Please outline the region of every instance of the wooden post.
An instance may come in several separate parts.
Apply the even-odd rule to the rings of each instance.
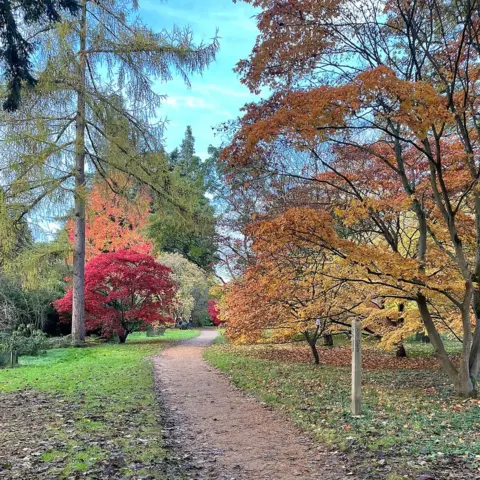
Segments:
[[[361,353],[361,339],[362,341],[361,325],[361,321],[354,320],[352,323],[352,387],[351,410],[353,415],[360,415],[361,411],[361,378],[362,374]]]

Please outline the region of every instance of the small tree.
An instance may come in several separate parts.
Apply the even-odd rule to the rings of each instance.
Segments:
[[[208,308],[207,306],[208,313],[212,322],[216,327],[220,326],[224,323],[222,319],[220,317],[220,308],[219,308],[217,300],[211,298],[208,302]]]
[[[127,250],[122,250],[100,255],[91,260],[86,266],[85,275],[86,309],[86,327],[87,331],[101,330],[103,335],[108,337],[117,332],[121,343],[125,342],[128,334],[152,324],[165,323],[171,321],[171,310],[176,290],[176,286],[171,277],[171,270],[155,261],[151,256]],[[72,313],[72,290],[70,289],[63,298],[53,304],[62,317],[70,320]]]
[[[200,311],[205,308],[208,296],[208,278],[204,271],[181,255],[177,253],[164,253],[157,259],[161,264],[166,266],[172,270],[172,277],[178,287],[175,298],[176,299],[174,313],[176,318],[181,317],[187,321],[191,320],[194,325],[198,326],[202,326],[198,313],[195,319],[194,310]]]

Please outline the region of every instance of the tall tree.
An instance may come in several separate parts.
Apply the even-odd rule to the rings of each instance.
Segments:
[[[475,391],[480,365],[480,293],[476,285],[480,271],[480,210],[478,146],[480,127],[478,120],[478,70],[480,63],[478,2],[457,2],[438,0],[427,2],[383,2],[376,0],[319,2],[312,0],[281,2],[269,0],[247,0],[263,9],[258,17],[260,33],[251,57],[237,66],[245,82],[254,91],[266,85],[276,91],[270,99],[259,105],[250,105],[238,132],[226,154],[232,164],[242,166],[255,164],[262,170],[302,176],[308,181],[320,183],[329,194],[315,208],[323,207],[322,227],[316,230],[317,240],[350,265],[349,282],[370,284],[373,291],[385,287],[387,296],[412,302],[428,332],[442,366],[459,393],[468,395]],[[307,173],[289,170],[278,151],[284,146],[308,153],[321,165],[320,176],[310,168]],[[458,368],[448,355],[439,332],[444,324],[455,326],[463,342],[462,357]]]
[[[163,167],[156,152],[162,152],[157,140],[160,134],[149,121],[162,99],[152,89],[152,82],[156,77],[166,82],[177,72],[188,84],[188,75],[202,71],[214,59],[218,46],[216,38],[209,44],[194,45],[191,31],[174,28],[171,32],[154,33],[136,15],[137,2],[128,0],[106,0],[101,2],[81,0],[79,19],[64,18],[56,31],[40,34],[39,79],[36,91],[30,95],[22,109],[9,124],[12,138],[22,158],[21,163],[12,161],[17,190],[30,197],[32,204],[36,205],[44,198],[61,188],[74,191],[74,211],[75,219],[72,338],[74,343],[83,343],[85,335],[84,268],[85,260],[85,204],[87,176],[95,170],[106,176],[114,169],[130,175],[139,181],[147,183],[169,202],[175,203],[168,187],[168,172]],[[105,149],[105,145],[113,146],[121,154],[111,155],[113,148]],[[117,128],[109,128],[114,122]]]
[[[176,208],[162,196],[154,194],[154,214],[151,219],[149,228],[150,236],[156,249],[160,251],[179,253],[203,269],[212,269],[215,262],[216,245],[215,230],[216,220],[213,208],[207,195],[209,187],[209,178],[213,164],[208,162],[203,162],[195,153],[195,141],[191,127],[187,127],[183,141],[179,149],[175,149],[169,156],[169,168],[172,172],[171,181],[171,188],[181,200],[182,209]]]

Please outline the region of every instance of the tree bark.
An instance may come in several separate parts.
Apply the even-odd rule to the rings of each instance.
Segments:
[[[463,340],[463,347],[459,371],[459,384],[457,388],[458,393],[464,396],[477,396],[475,380],[472,374],[470,363],[472,351],[473,336],[471,330],[470,318],[473,289],[467,290],[464,304],[462,306],[462,322],[464,327]]]
[[[308,331],[304,331],[304,335],[311,349],[311,350],[313,357],[313,362],[316,366],[320,364],[320,359],[318,351],[316,347],[316,343],[318,339],[318,328],[316,333],[311,336],[309,335]]]
[[[122,334],[118,334],[119,338],[120,345],[121,344],[125,344],[126,342],[126,340],[128,336],[128,332],[126,332]]]
[[[314,359],[313,362],[315,365],[319,365],[320,364],[320,360],[318,351],[315,344],[312,342],[311,344],[309,341],[309,343],[312,353]]]
[[[85,158],[85,135],[86,121],[85,117],[86,105],[86,37],[87,19],[86,0],[83,0],[79,35],[80,43],[78,76],[79,74],[79,87],[77,93],[76,132],[75,153],[75,177],[74,210],[75,220],[74,243],[73,278],[72,336],[72,343],[79,346],[85,342],[85,286],[84,282],[85,262]]]
[[[471,396],[476,394],[475,387],[470,374],[469,361],[469,355],[464,353],[467,348],[464,344],[464,352],[461,360],[460,369],[457,369],[450,359],[446,351],[442,340],[435,326],[429,311],[426,299],[422,294],[417,295],[417,304],[430,339],[442,367],[453,384],[458,394],[464,396]],[[462,311],[462,316],[469,317],[469,305],[463,313]]]
[[[397,347],[396,353],[396,357],[399,358],[405,358],[407,357],[407,353],[404,345],[402,344],[404,343],[400,343]]]

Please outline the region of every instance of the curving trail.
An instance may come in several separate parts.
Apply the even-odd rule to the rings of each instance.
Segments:
[[[305,479],[339,480],[355,478],[341,461],[341,457],[328,452],[319,447],[285,420],[255,400],[245,395],[229,383],[227,377],[208,365],[202,356],[203,349],[211,343],[216,335],[216,331],[204,330],[199,337],[167,349],[153,360],[158,390],[166,413],[168,440],[173,443],[175,452],[187,469],[189,478],[207,480],[223,479],[234,480],[276,480]]]

